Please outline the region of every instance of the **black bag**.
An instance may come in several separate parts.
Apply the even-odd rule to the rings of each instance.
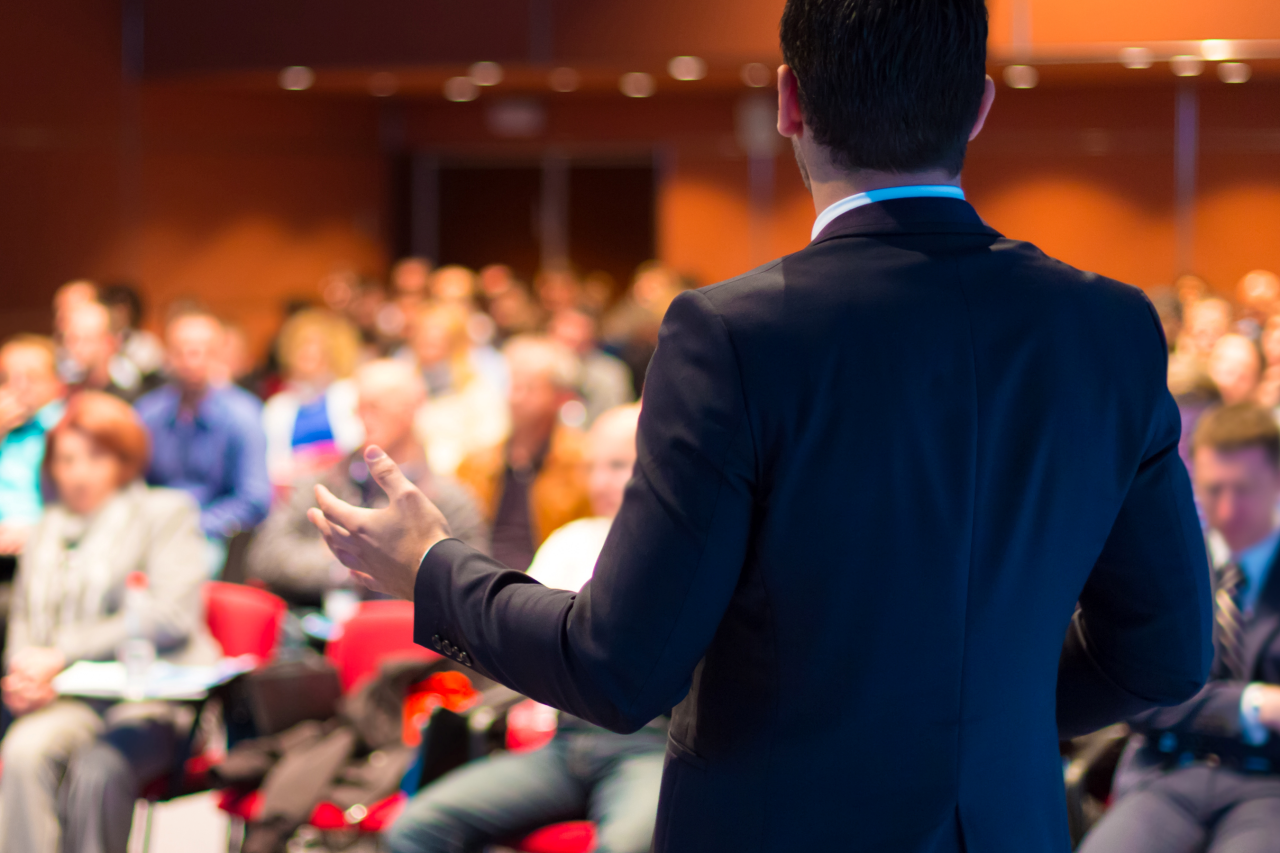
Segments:
[[[341,688],[338,673],[333,664],[319,654],[309,654],[297,659],[274,662],[250,673],[245,678],[245,692],[257,733],[261,736],[271,735],[284,731],[301,722],[311,720],[328,720],[337,714]]]

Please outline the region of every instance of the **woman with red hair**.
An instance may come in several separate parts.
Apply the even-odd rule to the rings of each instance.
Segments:
[[[148,487],[139,479],[148,462],[150,440],[130,406],[104,393],[84,391],[72,398],[60,423],[48,434],[44,470],[54,497],[20,557],[6,644],[7,673],[0,685],[4,703],[16,718],[0,746],[4,774],[0,775],[0,853],[55,853],[60,850],[125,853],[133,810],[141,785],[164,773],[173,759],[183,708],[160,702],[116,704],[58,696],[51,685],[56,674],[76,660],[111,660],[131,634],[122,609],[127,578],[138,572],[147,576],[147,606],[140,628],[162,658],[183,663],[213,662],[219,651],[204,629],[201,592],[206,561],[197,505],[184,492]]]

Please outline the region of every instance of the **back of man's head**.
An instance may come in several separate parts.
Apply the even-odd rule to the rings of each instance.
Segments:
[[[781,23],[782,53],[797,79],[802,113],[815,141],[829,149],[834,165],[851,171],[916,172],[939,168],[954,176],[962,169],[968,139],[979,113],[985,82],[987,15],[984,0],[787,0]]]

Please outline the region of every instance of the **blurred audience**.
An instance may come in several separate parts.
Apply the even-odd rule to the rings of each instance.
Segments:
[[[576,307],[581,304],[583,293],[582,286],[572,269],[565,267],[543,269],[535,278],[534,287],[540,307],[546,316],[553,316],[560,311]]]
[[[94,282],[82,279],[68,282],[60,286],[55,292],[52,303],[54,338],[57,351],[59,375],[65,377],[76,373],[76,367],[70,363],[64,347],[66,324],[73,309],[83,304],[95,302],[99,299],[99,288]]]
[[[262,425],[262,406],[257,398],[237,386],[213,383],[222,376],[225,347],[223,324],[212,314],[190,307],[170,318],[165,332],[171,382],[137,400],[137,411],[151,434],[152,454],[146,480],[151,484],[181,489],[194,497],[201,508],[200,526],[214,547],[210,554],[210,565],[217,564],[219,548],[241,531],[253,529],[266,515],[272,494],[266,468],[266,443]]]
[[[286,321],[277,338],[277,356],[283,372],[284,388],[268,399],[263,409],[263,422],[267,443],[267,468],[272,484],[278,488],[286,488],[298,478],[324,470],[363,443],[363,431],[355,414],[355,387],[349,378],[356,365],[360,347],[358,332],[344,318],[325,310],[307,309],[294,314]]]
[[[159,382],[158,377],[144,375],[135,364],[121,354],[119,340],[112,328],[111,312],[103,303],[92,301],[78,303],[66,309],[62,326],[62,340],[65,354],[63,379],[74,390],[93,390],[102,391],[130,402]]]
[[[631,735],[618,735],[567,714],[560,714],[557,733],[549,744],[532,752],[495,754],[449,773],[414,796],[385,838],[392,853],[440,853],[476,850],[557,821],[588,818],[596,824],[597,850],[612,853],[642,853],[651,849],[667,740],[668,718],[660,718]],[[552,534],[538,551],[529,575],[549,587],[578,592],[589,580],[635,464],[638,406],[627,406],[602,413],[588,437],[586,454],[593,517],[576,520]]]
[[[630,368],[637,391],[642,390],[649,362],[657,345],[659,329],[667,309],[676,296],[687,288],[687,283],[678,273],[658,262],[653,261],[641,265],[637,271],[628,294],[604,319],[601,334],[605,349],[621,358]]]
[[[1263,356],[1264,370],[1256,394],[1256,399],[1263,406],[1275,410],[1280,406],[1280,314],[1276,314],[1267,319],[1263,327],[1260,340],[1260,346]]]
[[[148,488],[138,478],[147,465],[148,435],[126,403],[100,392],[86,391],[72,399],[63,418],[49,434],[46,466],[55,498],[35,529],[19,563],[6,646],[7,672],[1,684],[5,706],[17,717],[0,747],[0,850],[4,853],[56,853],[61,850],[125,853],[136,800],[143,784],[161,776],[172,765],[182,724],[190,722],[191,710],[156,701],[115,705],[57,696],[52,680],[64,667],[79,660],[110,660],[134,631],[152,642],[162,659],[183,663],[212,663],[219,650],[204,629],[201,588],[205,578],[203,543],[196,504],[183,492]],[[130,625],[121,611],[126,582],[136,572],[145,576],[147,607],[139,625]]]
[[[248,572],[295,605],[315,605],[321,603],[326,592],[345,583],[348,573],[328,551],[316,527],[306,517],[307,510],[315,505],[314,486],[322,484],[338,497],[360,507],[386,506],[386,496],[371,478],[361,452],[354,452],[319,476],[307,477],[298,482],[289,500],[276,506],[256,534],[248,554]],[[471,493],[451,478],[431,474],[422,446],[414,434],[415,414],[426,400],[425,385],[413,366],[405,362],[386,359],[366,363],[355,372],[357,411],[367,443],[377,445],[393,459],[409,479],[429,496],[443,512],[454,537],[487,554],[489,548],[489,530]]]
[[[119,355],[133,366],[149,390],[160,383],[159,375],[164,367],[164,347],[158,337],[141,327],[144,311],[142,297],[134,285],[123,283],[109,285],[102,291],[101,300],[110,312],[111,327],[119,343]]]
[[[441,475],[452,475],[469,454],[503,442],[510,433],[510,420],[501,388],[478,369],[473,354],[473,343],[468,331],[469,312],[459,304],[436,303],[424,307],[417,316],[411,342],[413,354],[426,386],[429,404],[421,409],[417,424],[419,436],[425,443],[432,470]]]
[[[1218,388],[1224,403],[1229,405],[1244,402],[1251,399],[1259,383],[1262,372],[1262,357],[1257,345],[1246,336],[1236,333],[1228,333],[1218,339],[1210,352],[1206,368],[1207,374]]]
[[[554,529],[590,513],[582,467],[582,434],[560,423],[560,412],[565,403],[574,400],[580,372],[579,360],[564,346],[546,337],[522,336],[510,340],[504,350],[512,377],[508,401],[512,435],[507,442],[473,453],[458,466],[457,477],[474,491],[492,527],[492,555],[514,569],[527,569],[536,549]]]
[[[585,310],[578,308],[565,308],[552,317],[548,329],[549,335],[579,356],[582,366],[579,390],[586,410],[586,425],[591,425],[600,414],[607,410],[634,401],[635,394],[630,370],[623,361],[602,351],[598,345],[596,319]]]
[[[1216,653],[1209,684],[1187,704],[1150,711],[1129,722],[1134,734],[1121,760],[1113,791],[1114,804],[1083,842],[1082,853],[1160,853],[1203,850],[1237,853],[1274,850],[1280,835],[1280,623],[1280,585],[1275,568],[1279,539],[1275,510],[1280,498],[1280,432],[1271,414],[1252,404],[1242,403],[1221,408],[1203,417],[1193,439],[1194,487],[1211,535],[1215,587]]]
[[[1254,270],[1244,276],[1237,285],[1237,297],[1241,315],[1239,325],[1242,333],[1254,340],[1258,339],[1263,325],[1268,318],[1280,310],[1280,278],[1270,271],[1262,270]]]
[[[21,551],[31,530],[42,514],[41,471],[45,453],[46,435],[62,416],[65,387],[57,373],[55,345],[51,339],[24,334],[13,337],[0,348],[0,555],[13,555]]]

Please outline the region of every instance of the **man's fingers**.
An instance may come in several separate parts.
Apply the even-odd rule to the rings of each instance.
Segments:
[[[365,449],[364,458],[371,474],[379,485],[387,494],[389,498],[394,499],[405,491],[416,490],[415,486],[406,478],[400,469],[383,450],[375,445],[370,445]]]
[[[336,497],[324,485],[316,485],[315,494],[318,506],[326,520],[343,528],[347,531],[355,530],[363,516],[371,511],[356,507]]]

